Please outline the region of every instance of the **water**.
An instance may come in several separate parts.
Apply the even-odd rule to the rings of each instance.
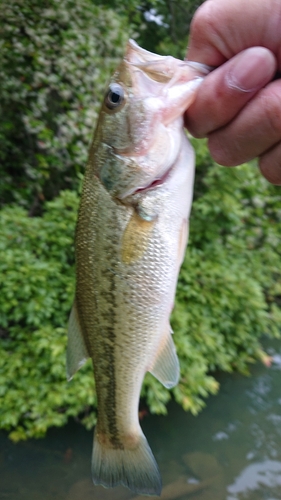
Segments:
[[[142,426],[160,467],[164,484],[162,500],[183,499],[208,500],[281,500],[281,342],[271,342],[267,350],[273,357],[273,364],[269,369],[259,364],[252,369],[252,377],[246,378],[238,375],[220,376],[221,390],[218,396],[209,398],[207,407],[197,418],[187,414],[174,403],[169,406],[168,417],[150,416],[143,419]],[[0,433],[0,500],[127,500],[137,498],[126,489],[121,487],[111,490],[93,486],[90,477],[90,463],[92,443],[92,432],[87,432],[78,424],[72,422],[63,429],[52,429],[44,440],[33,440],[16,444],[11,443],[4,433]]]

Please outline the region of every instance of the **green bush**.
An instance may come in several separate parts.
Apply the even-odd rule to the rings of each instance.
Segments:
[[[247,165],[233,169],[222,168],[212,162],[203,143],[196,142],[198,165],[195,190],[197,198],[193,205],[191,220],[190,242],[180,276],[172,322],[175,333],[174,338],[181,363],[181,381],[173,391],[168,391],[150,375],[146,377],[142,394],[152,412],[165,413],[166,405],[172,394],[185,409],[197,413],[204,404],[204,397],[218,390],[218,384],[210,372],[218,369],[228,371],[237,370],[247,374],[248,363],[265,357],[258,340],[264,334],[277,335],[281,317],[275,301],[281,295],[280,250],[281,195],[277,188],[268,184],[259,174],[255,165]],[[43,436],[49,426],[63,425],[70,416],[78,416],[88,428],[94,424],[96,399],[91,364],[87,363],[69,384],[65,381],[66,324],[74,294],[74,266],[73,239],[78,200],[76,192],[64,191],[56,200],[47,203],[42,217],[31,217],[20,207],[5,207],[0,213],[0,337],[0,426],[9,431],[12,439],[16,440],[34,436]]]
[[[73,237],[78,201],[77,194],[70,192],[63,192],[60,198],[48,204],[44,217],[30,218],[21,207],[7,207],[1,212],[0,247],[1,257],[0,262],[1,288],[0,307],[0,352],[0,426],[5,429],[12,429],[11,438],[17,440],[32,436],[43,436],[49,426],[56,425],[63,425],[69,416],[75,416],[83,409],[87,411],[87,406],[95,404],[94,385],[90,371],[83,370],[83,386],[78,377],[67,385],[65,374],[66,323],[73,297],[74,283],[74,260]]]
[[[97,6],[90,0],[0,0],[0,166],[0,201],[4,203],[16,201],[29,207],[32,213],[36,212],[41,201],[55,197],[62,188],[72,188],[77,186],[79,174],[83,170],[87,160],[87,151],[91,134],[97,115],[97,106],[104,89],[106,80],[121,58],[128,33],[124,19],[116,15],[114,11]]]

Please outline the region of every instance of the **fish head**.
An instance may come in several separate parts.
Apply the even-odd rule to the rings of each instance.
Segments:
[[[94,162],[96,173],[110,194],[122,200],[143,189],[149,189],[151,185],[157,185],[157,181],[164,177],[175,161],[179,153],[183,127],[183,113],[195,98],[196,91],[203,78],[210,71],[204,65],[178,60],[170,56],[159,56],[139,47],[134,41],[129,40],[125,56],[110,81],[103,100],[93,147],[96,153]]]

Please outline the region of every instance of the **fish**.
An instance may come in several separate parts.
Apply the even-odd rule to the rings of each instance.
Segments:
[[[106,90],[90,150],[84,178],[75,236],[76,274],[76,290],[68,326],[67,363],[67,376],[69,380],[88,358],[92,358],[97,398],[97,423],[95,427],[92,460],[92,475],[94,484],[112,487],[122,484],[138,494],[160,495],[162,486],[160,473],[154,456],[139,424],[138,409],[141,387],[146,372],[150,372],[167,388],[172,388],[179,382],[180,370],[169,319],[173,306],[179,270],[184,257],[188,236],[188,221],[192,201],[194,174],[194,153],[183,127],[183,113],[193,101],[199,86],[208,72],[206,66],[152,53],[138,46],[133,40],[129,40],[124,57],[111,79]]]

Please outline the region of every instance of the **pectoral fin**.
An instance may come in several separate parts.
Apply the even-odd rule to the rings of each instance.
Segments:
[[[172,339],[170,325],[168,325],[167,332],[164,337],[161,343],[154,362],[153,366],[148,370],[167,388],[171,388],[178,384],[180,373],[180,368],[178,359],[174,343]]]
[[[131,264],[136,262],[141,259],[143,255],[147,249],[151,236],[152,231],[154,227],[154,222],[145,220],[136,213],[134,213],[130,219],[124,232],[122,242],[121,255],[122,261],[126,264]]]
[[[80,369],[86,361],[89,356],[82,333],[80,325],[79,320],[77,309],[75,301],[74,302],[71,311],[68,326],[68,333],[67,356],[66,366],[67,372],[67,379],[71,380],[76,371]]]

